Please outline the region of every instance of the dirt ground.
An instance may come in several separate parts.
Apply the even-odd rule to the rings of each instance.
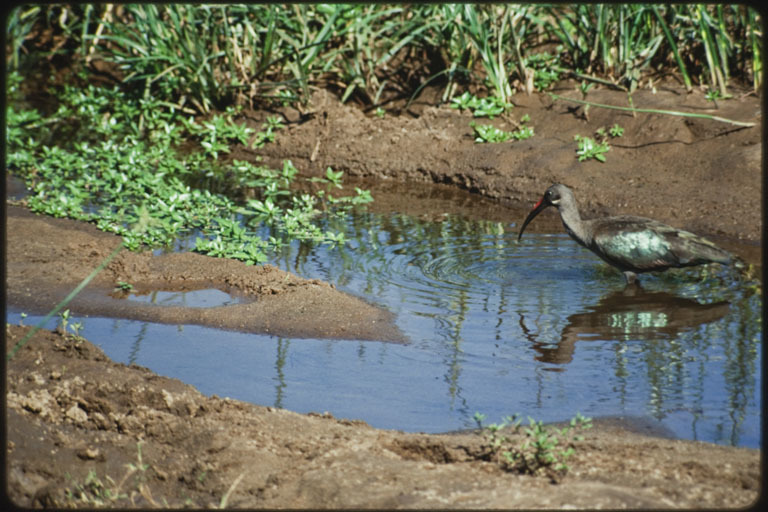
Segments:
[[[6,365],[6,491],[12,503],[24,507],[96,506],[101,499],[111,506],[294,508],[739,508],[751,505],[761,493],[760,451],[649,436],[625,421],[597,421],[570,460],[571,471],[556,484],[545,478],[505,472],[489,458],[484,438],[472,433],[433,435],[377,430],[355,419],[336,419],[324,413],[307,415],[201,394],[190,386],[139,367],[114,363],[88,341],[41,329]],[[553,181],[573,186],[585,216],[624,213],[649,216],[711,237],[753,263],[760,264],[762,232],[762,119],[759,98],[738,92],[715,111],[699,91],[688,96],[672,84],[634,93],[635,107],[703,112],[758,124],[748,129],[708,120],[618,112],[553,101],[546,95],[517,95],[512,116],[492,121],[501,128],[514,129],[514,121],[527,112],[537,135],[530,140],[498,144],[474,144],[469,114],[431,105],[428,94],[400,116],[374,117],[319,90],[307,110],[282,109],[287,125],[274,143],[258,151],[265,163],[275,165],[289,157],[299,169],[318,174],[327,166],[364,179],[428,182],[462,188],[497,202],[492,214],[518,224],[522,219],[508,217],[509,207],[530,207]],[[197,323],[221,328],[298,337],[324,337],[406,342],[389,313],[318,280],[307,280],[270,266],[256,267],[194,254],[150,255],[122,251],[69,306],[74,312],[178,323]],[[120,243],[118,238],[73,221],[35,216],[21,207],[6,206],[6,304],[45,313]],[[243,298],[243,303],[205,310],[176,307],[163,310],[110,296],[117,281],[129,281],[141,291],[218,288]],[[595,130],[618,122],[626,132],[613,142],[606,163],[576,161],[574,135],[593,135]],[[626,94],[599,89],[588,94],[590,101],[626,105]],[[11,350],[28,328],[6,325],[6,348]],[[530,226],[532,231],[558,222],[553,211]],[[247,119],[256,125],[273,112],[250,111]],[[241,147],[232,158],[254,158],[253,151]],[[557,93],[579,98],[572,87]],[[394,205],[412,211],[418,205]]]
[[[710,120],[655,114],[636,114],[592,107],[585,116],[583,106],[561,100],[554,103],[548,94],[514,95],[512,114],[492,120],[474,119],[481,124],[490,123],[505,130],[514,130],[521,117],[527,113],[536,135],[527,140],[495,144],[474,143],[471,113],[417,102],[409,111],[419,114],[377,117],[350,106],[340,104],[328,91],[317,91],[309,110],[303,114],[288,107],[280,111],[288,125],[275,142],[257,151],[266,164],[276,166],[286,157],[304,172],[321,173],[328,165],[349,175],[370,178],[450,184],[514,206],[530,208],[551,184],[559,182],[572,187],[585,217],[622,214],[646,216],[705,235],[717,235],[758,242],[762,235],[762,122],[760,97],[735,89],[734,99],[719,102],[716,110],[700,91],[688,94],[674,83],[657,85],[657,92],[638,90],[633,95],[634,107],[693,112],[756,124],[748,128]],[[591,136],[601,127],[607,129],[617,123],[624,129],[624,136],[609,141],[611,148],[605,163],[577,160],[574,135]],[[588,92],[588,101],[625,107],[629,105],[625,92],[601,89]],[[555,94],[581,100],[576,83],[564,82]],[[255,128],[269,112],[250,112]]]

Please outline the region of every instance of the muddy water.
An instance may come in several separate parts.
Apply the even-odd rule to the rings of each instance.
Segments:
[[[539,216],[519,244],[516,229],[526,212],[505,210],[497,204],[448,189],[388,186],[374,191],[377,205],[341,226],[350,242],[343,248],[293,246],[273,255],[271,263],[307,278],[320,278],[396,313],[398,326],[410,340],[408,344],[282,338],[228,332],[195,326],[173,326],[99,318],[74,318],[84,325],[81,332],[117,361],[138,364],[197,386],[202,392],[305,412],[329,412],[338,417],[363,419],[375,427],[430,432],[450,431],[474,426],[473,413],[482,412],[490,423],[516,412],[546,421],[563,421],[575,415],[642,417],[679,437],[740,446],[759,447],[760,418],[761,300],[721,268],[642,276],[643,291],[625,291],[623,277],[565,236],[555,214]],[[233,300],[228,295],[212,293],[201,298],[167,295],[157,303],[209,307]],[[8,322],[19,322],[19,311],[9,311]]]

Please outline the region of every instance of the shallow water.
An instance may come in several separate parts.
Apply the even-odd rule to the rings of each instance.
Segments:
[[[206,289],[186,291],[165,291],[159,290],[146,293],[126,293],[124,299],[147,304],[152,304],[160,306],[173,306],[197,308],[206,308],[230,305],[245,302],[242,298],[233,296],[225,292],[215,289]]]
[[[529,231],[518,244],[516,223],[499,221],[499,214],[483,204],[473,211],[429,216],[387,212],[357,214],[344,227],[349,243],[343,248],[292,246],[273,256],[271,263],[307,278],[320,278],[395,313],[398,326],[411,341],[406,345],[338,340],[291,339],[223,331],[195,326],[173,326],[100,318],[73,318],[85,324],[81,334],[101,346],[113,360],[147,366],[157,373],[181,379],[204,392],[302,412],[331,412],[334,416],[361,419],[376,427],[440,433],[474,426],[473,415],[481,411],[491,423],[516,412],[545,422],[567,420],[579,412],[588,416],[638,416],[653,419],[679,437],[749,447],[760,446],[761,300],[720,268],[642,276],[643,292],[625,293],[623,277],[557,230],[557,224],[541,216],[532,226],[552,233]],[[196,307],[208,307],[232,300],[227,294],[212,294]],[[10,309],[7,321],[18,323],[20,312]],[[163,297],[165,301],[189,300],[195,297]],[[509,219],[522,220],[525,212],[518,212]],[[33,324],[40,318],[29,316],[24,323]],[[430,212],[430,199],[420,206]]]

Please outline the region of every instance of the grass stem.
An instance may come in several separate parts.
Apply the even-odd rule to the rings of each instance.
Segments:
[[[749,127],[753,127],[757,123],[738,121],[729,119],[714,115],[658,109],[649,109],[617,106],[564,97],[550,92],[550,96],[555,100],[563,100],[590,106],[636,113],[651,113],[684,117],[706,119],[731,124],[736,126]]]
[[[121,243],[74,289],[52,310],[18,342],[8,354],[6,360],[9,361],[24,344],[56,314],[63,308],[102,270],[108,265],[111,261],[123,248],[125,244]]]

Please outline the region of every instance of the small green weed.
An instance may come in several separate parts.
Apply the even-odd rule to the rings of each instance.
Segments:
[[[548,88],[560,79],[559,62],[559,57],[549,55],[548,53],[540,53],[531,55],[526,58],[526,63],[529,68],[533,69],[534,74],[533,81],[535,87],[538,91],[542,91]]]
[[[115,291],[123,292],[127,293],[133,290],[133,285],[127,282],[123,281],[118,281],[115,287]]]
[[[487,117],[491,119],[498,115],[502,114],[508,110],[512,109],[514,105],[499,98],[494,96],[486,98],[479,98],[466,91],[462,95],[455,98],[451,101],[452,108],[456,108],[462,110],[471,110],[475,117]]]
[[[598,142],[590,137],[575,135],[574,138],[578,145],[577,150],[577,157],[579,161],[584,161],[593,158],[601,162],[606,162],[605,154],[610,150],[610,147],[605,140]]]
[[[65,338],[74,341],[82,341],[80,333],[84,327],[83,323],[79,321],[75,322],[70,322],[71,315],[69,308],[58,314],[59,318],[59,325],[57,329]],[[67,332],[71,330],[71,335]]]
[[[575,134],[574,139],[578,144],[577,155],[579,162],[593,158],[601,162],[606,162],[605,154],[610,151],[610,147],[607,141],[609,137],[614,138],[623,136],[625,130],[617,123],[607,130],[603,127],[598,128],[595,133],[597,139],[576,135]]]
[[[619,125],[616,123],[610,128],[609,133],[610,136],[615,138],[618,137],[622,137],[624,133],[624,129]]]
[[[534,136],[534,128],[526,124],[530,119],[527,114],[522,117],[518,130],[512,131],[505,131],[490,125],[481,125],[473,121],[468,124],[472,127],[474,131],[476,143],[494,143],[505,142],[511,140],[524,140]]]
[[[59,327],[62,332],[66,333],[69,322],[70,314],[70,310],[66,309],[58,315],[60,319]]]
[[[710,88],[707,92],[705,98],[713,103],[715,109],[719,109],[717,102],[719,100],[733,97],[729,94],[723,94],[719,89]]]
[[[74,505],[80,504],[97,507],[105,507],[119,500],[128,498],[127,494],[121,492],[112,478],[107,475],[104,480],[99,478],[95,470],[91,469],[86,476],[82,483],[74,482],[71,488],[65,489],[65,496],[68,501]]]
[[[507,471],[511,471],[534,475],[546,475],[555,482],[569,471],[567,461],[575,452],[575,443],[583,439],[577,432],[588,429],[592,427],[591,419],[577,413],[567,426],[561,429],[544,425],[529,417],[530,426],[523,430],[524,438],[523,442],[514,442],[520,433],[521,420],[515,415],[505,417],[501,424],[482,425],[486,416],[476,412],[474,419],[478,426],[483,430],[487,444],[489,457]],[[504,429],[509,431],[509,437],[503,433]]]
[[[91,469],[81,483],[73,481],[72,487],[65,488],[64,493],[68,501],[74,506],[83,505],[91,507],[114,507],[119,505],[123,506],[129,502],[135,506],[134,499],[137,492],[146,499],[151,506],[156,508],[162,505],[154,500],[146,483],[146,472],[150,465],[143,462],[141,448],[142,443],[140,440],[137,444],[137,464],[129,463],[125,465],[127,469],[126,473],[118,483],[108,475],[101,480],[95,470]],[[131,476],[135,476],[133,482],[134,489],[129,493],[122,489]],[[167,504],[166,500],[162,499],[163,503]]]

